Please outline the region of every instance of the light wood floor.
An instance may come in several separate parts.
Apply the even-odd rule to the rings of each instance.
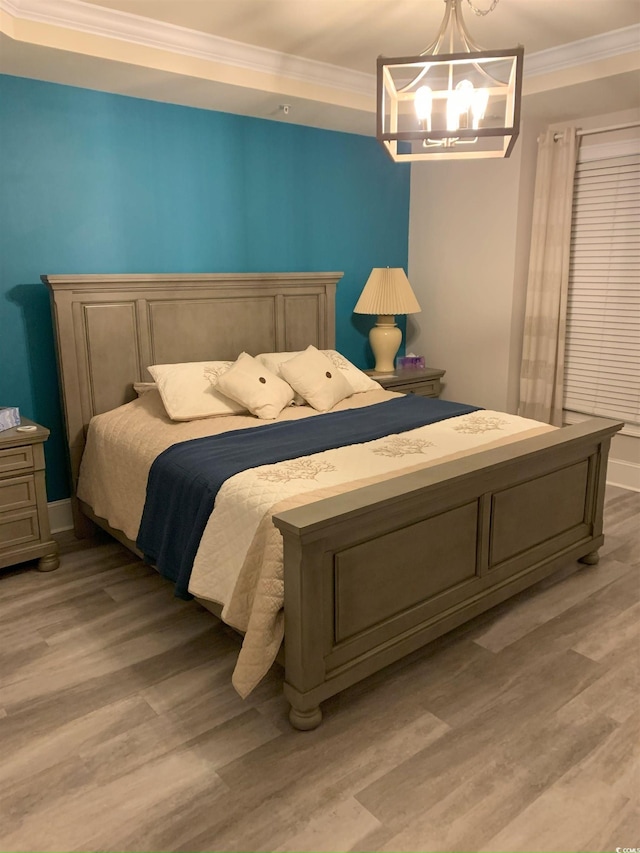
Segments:
[[[198,605],[174,599],[170,585],[106,537],[78,544],[69,533],[60,537],[64,556],[59,571],[43,575],[26,566],[0,573],[0,851],[113,851],[601,851],[640,846],[640,778],[638,771],[640,706],[640,495],[614,488],[607,494],[606,540],[599,567],[567,566],[566,571],[324,704],[324,724],[311,734],[289,728],[277,667],[246,702],[229,685],[238,643],[229,631]]]

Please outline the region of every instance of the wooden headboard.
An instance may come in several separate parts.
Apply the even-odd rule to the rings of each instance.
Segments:
[[[342,272],[307,273],[91,275],[43,275],[41,279],[50,289],[60,378],[74,492],[88,424],[92,416],[116,408],[134,398],[133,381],[151,381],[146,368],[153,364],[214,360],[234,360],[241,352],[256,353],[300,350],[311,344],[323,349],[335,347],[335,291]]]

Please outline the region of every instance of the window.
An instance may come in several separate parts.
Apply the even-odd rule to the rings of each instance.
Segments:
[[[568,421],[576,420],[572,413],[604,416],[626,421],[624,432],[640,435],[640,139],[622,143],[584,147],[579,156],[574,187],[573,213],[566,338],[564,404]]]

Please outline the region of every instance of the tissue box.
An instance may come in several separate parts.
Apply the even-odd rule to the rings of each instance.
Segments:
[[[21,422],[18,407],[0,407],[0,431],[6,430],[20,425]]]
[[[396,358],[396,367],[402,369],[408,369],[412,368],[417,369],[424,368],[425,364],[424,357],[420,356],[405,356]]]

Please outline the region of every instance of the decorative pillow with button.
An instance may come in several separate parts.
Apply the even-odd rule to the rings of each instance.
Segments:
[[[340,371],[341,373],[351,386],[354,393],[359,393],[372,390],[381,390],[381,385],[357,367],[339,352],[335,350],[321,350],[325,354]]]
[[[255,357],[257,361],[263,364],[273,373],[282,379],[281,365],[286,361],[300,354],[300,352],[297,352],[267,353],[259,354]],[[294,395],[293,404],[297,406],[304,405],[307,403],[301,395],[294,391]]]
[[[282,375],[292,388],[297,392],[314,408],[319,411],[327,411],[334,407],[338,402],[354,393],[351,385],[329,358],[313,346],[309,346],[305,351],[281,364],[280,369]]]
[[[357,367],[344,356],[336,350],[320,350],[338,369],[351,386],[353,393],[358,393],[373,390],[380,390],[382,386],[377,382]],[[263,353],[256,356],[257,360],[262,362],[266,367],[278,376],[283,376],[281,369],[283,363],[288,361],[300,354],[299,352],[281,352],[279,353]],[[300,400],[300,395],[293,399],[295,404],[303,404],[304,400]]]
[[[156,384],[168,416],[175,421],[189,421],[197,419],[244,413],[247,408],[220,393],[216,387],[219,376],[231,367],[232,361],[211,361],[155,365],[151,365],[148,369]]]
[[[219,378],[217,386],[219,391],[241,404],[260,419],[275,419],[283,409],[293,401],[294,391],[288,384],[247,353],[242,353],[234,364]]]

